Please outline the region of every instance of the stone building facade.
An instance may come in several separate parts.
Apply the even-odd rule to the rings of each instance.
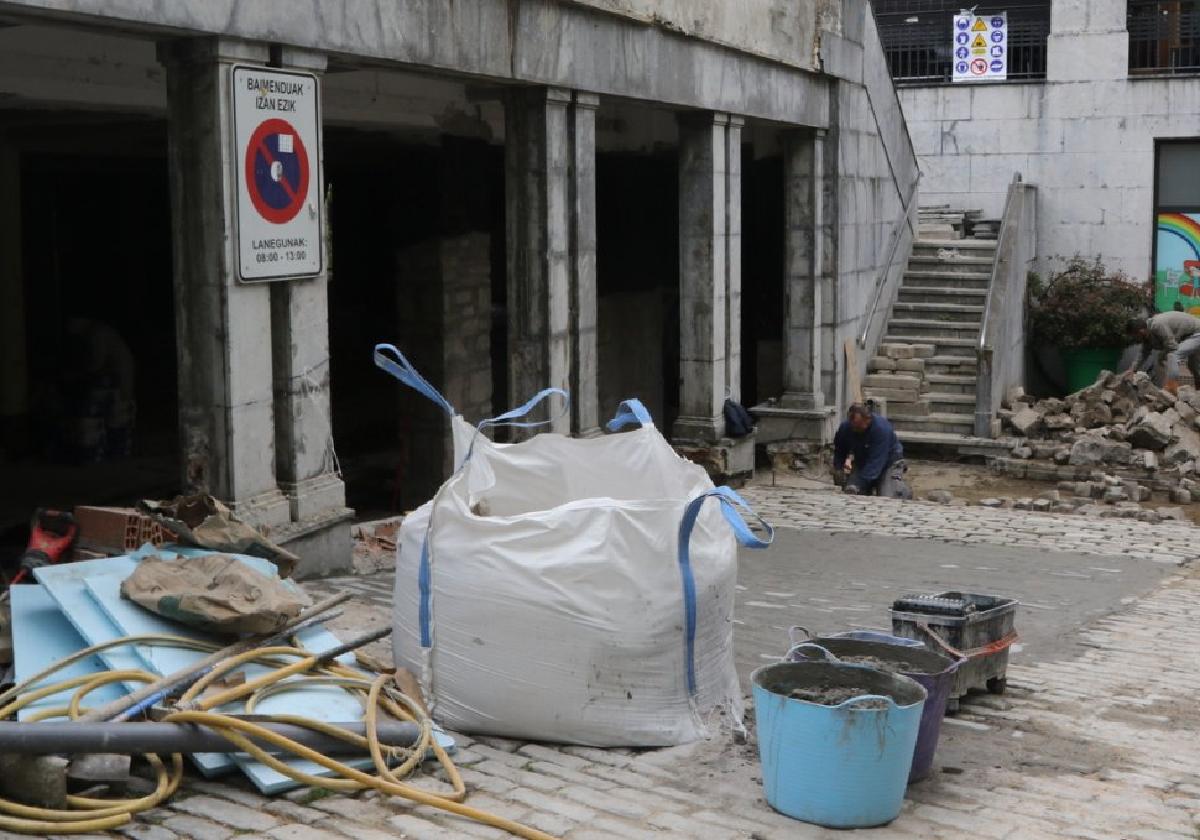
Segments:
[[[597,434],[616,397],[641,396],[682,447],[721,452],[730,471],[752,465],[752,448],[725,440],[722,410],[726,398],[764,406],[761,441],[796,436],[827,437],[853,371],[881,326],[863,318],[893,292],[915,224],[916,161],[867,0],[754,0],[651,3],[640,0],[415,0],[208,2],[4,0],[0,10],[0,219],[24,223],[0,226],[0,288],[6,302],[0,339],[0,426],[6,458],[21,457],[46,410],[36,396],[39,378],[55,376],[39,349],[53,346],[65,307],[114,326],[138,362],[139,427],[172,465],[169,490],[208,490],[303,554],[306,574],[346,565],[350,506],[375,508],[382,487],[393,509],[411,507],[445,476],[446,443],[437,419],[370,365],[370,347],[379,340],[403,347],[470,420],[500,412],[551,384],[571,391],[572,406],[550,426],[561,433]],[[238,160],[232,137],[231,68],[242,65],[308,72],[320,78],[328,258],[318,277],[256,284],[238,282],[234,234]]]

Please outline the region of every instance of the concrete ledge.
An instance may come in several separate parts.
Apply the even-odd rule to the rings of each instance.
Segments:
[[[813,408],[787,408],[768,403],[756,406],[750,409],[751,414],[758,420],[757,435],[757,443],[771,443],[789,440],[795,440],[828,445],[832,441],[835,428],[835,409],[831,407]]]
[[[735,439],[724,438],[714,444],[687,440],[672,440],[672,446],[679,455],[702,466],[716,482],[752,476],[754,471],[756,434],[752,434],[743,438]]]
[[[272,528],[269,535],[276,543],[296,554],[300,558],[291,576],[297,580],[353,571],[352,557],[353,549],[351,531],[354,510],[345,507],[331,509],[323,514],[306,520]]]

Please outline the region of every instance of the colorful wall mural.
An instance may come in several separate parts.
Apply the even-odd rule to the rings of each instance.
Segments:
[[[1200,315],[1200,213],[1160,213],[1157,217],[1157,233],[1155,279],[1155,304],[1158,311],[1170,311],[1179,301],[1187,312]]]

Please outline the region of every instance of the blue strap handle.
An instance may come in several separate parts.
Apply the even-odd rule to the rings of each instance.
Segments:
[[[431,568],[429,558],[429,532],[427,528],[421,549],[418,579],[420,601],[419,606],[420,640],[421,647],[425,649],[432,648],[431,610]]]
[[[696,605],[695,581],[690,559],[690,538],[703,503],[709,498],[715,498],[721,503],[723,515],[732,528],[735,536],[741,545],[754,549],[764,549],[773,542],[774,530],[768,523],[755,513],[746,501],[730,487],[722,486],[702,494],[691,501],[687,506],[680,524],[678,547],[678,561],[681,573],[684,597],[686,642],[687,686],[689,695],[694,696],[696,692],[695,665]],[[739,509],[744,510],[756,519],[767,533],[765,539],[759,537],[751,531],[739,513]]]
[[[541,391],[523,405],[495,417],[486,419],[480,422],[477,427],[480,430],[491,427],[502,426],[509,426],[521,428],[534,428],[550,424],[567,413],[570,407],[570,396],[568,392],[559,388],[546,388]],[[563,399],[562,409],[552,417],[544,420],[525,422],[516,422],[527,415],[542,402],[554,395],[560,395]]]
[[[618,431],[628,424],[637,423],[643,427],[653,425],[653,421],[649,412],[641,401],[635,398],[631,398],[622,402],[619,406],[617,413],[607,424],[608,430],[614,432]]]
[[[417,391],[437,405],[449,416],[454,416],[456,412],[451,404],[426,380],[420,374],[411,363],[394,345],[383,343],[375,345],[374,360],[376,366],[387,372],[403,383]]]

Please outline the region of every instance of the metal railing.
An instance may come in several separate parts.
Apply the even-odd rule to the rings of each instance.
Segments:
[[[1200,73],[1200,2],[1181,0],[1166,2],[1159,0],[1129,0],[1127,7],[1127,26],[1129,37],[1129,70],[1131,74]]]
[[[963,0],[873,0],[880,35],[893,79],[899,84],[932,84],[951,83],[953,75],[953,18],[963,7]],[[1050,2],[1046,0],[1015,0],[1011,3],[975,7],[978,14],[1008,12],[1008,77],[1012,81],[1045,79],[1047,63],[1047,39],[1050,29]]]
[[[869,338],[869,334],[894,265],[896,254],[906,228],[912,231],[915,240],[916,232],[911,219],[911,212],[921,178],[919,170],[910,187],[892,231],[892,239],[887,258],[876,281],[872,296],[872,304],[865,318],[865,323],[858,339],[858,347],[866,349]]]
[[[978,437],[991,437],[991,424],[1009,386],[1023,384],[1025,357],[1025,302],[1028,271],[1037,251],[1035,188],[1023,182],[1020,173],[1016,173],[1009,187],[985,304],[977,354],[975,433]]]

